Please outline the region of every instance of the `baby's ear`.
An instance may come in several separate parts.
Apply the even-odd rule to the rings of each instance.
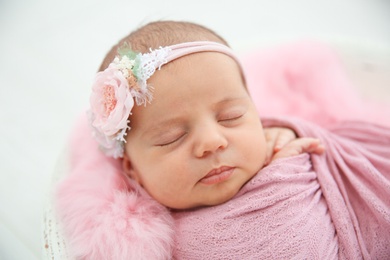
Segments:
[[[131,161],[128,155],[126,154],[125,153],[122,162],[122,167],[125,174],[142,186],[141,180],[139,175],[137,171],[135,170]]]

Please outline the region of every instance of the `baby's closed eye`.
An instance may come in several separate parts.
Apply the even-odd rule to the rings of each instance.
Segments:
[[[174,130],[175,131],[169,131],[164,133],[157,138],[156,137],[155,146],[168,146],[173,144],[181,140],[186,134],[186,133],[187,132]]]
[[[234,110],[226,112],[220,114],[217,119],[220,124],[227,126],[233,126],[238,123],[239,123],[238,121],[245,115],[245,111],[242,110],[244,109],[237,109],[239,110]]]

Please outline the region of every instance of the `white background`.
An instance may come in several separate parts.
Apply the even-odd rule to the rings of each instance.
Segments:
[[[314,38],[335,43],[345,43],[352,48],[386,51],[390,49],[390,1],[385,0],[239,0],[212,1],[208,0],[185,1],[181,0],[109,0],[29,0],[0,0],[0,201],[0,259],[41,259],[41,234],[42,210],[48,194],[48,186],[58,158],[66,145],[66,137],[75,118],[87,107],[90,84],[101,61],[110,47],[138,25],[157,19],[181,19],[197,22],[212,28],[228,40],[237,51],[247,51],[254,47],[271,45],[301,39]]]

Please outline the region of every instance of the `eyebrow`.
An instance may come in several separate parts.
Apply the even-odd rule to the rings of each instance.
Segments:
[[[155,138],[160,135],[161,135],[162,132],[165,132],[165,129],[171,129],[172,127],[180,125],[184,120],[183,117],[174,117],[164,120],[160,121],[156,121],[151,127],[145,130],[142,134],[142,136],[149,135],[150,135],[151,138]]]
[[[218,107],[219,106],[222,104],[238,101],[242,100],[247,99],[250,97],[248,96],[239,96],[241,97],[227,98],[222,100],[214,104],[214,107]]]

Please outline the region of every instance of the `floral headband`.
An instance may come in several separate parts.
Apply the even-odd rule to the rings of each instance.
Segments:
[[[90,97],[90,109],[88,112],[89,119],[93,130],[93,135],[106,155],[116,158],[123,157],[124,150],[125,136],[130,128],[128,119],[134,104],[138,105],[145,105],[151,102],[152,98],[152,87],[147,82],[157,69],[161,70],[161,66],[181,57],[190,54],[200,52],[218,52],[226,54],[236,60],[239,65],[238,60],[229,47],[219,43],[207,41],[198,41],[194,42],[188,42],[159,48],[146,53],[136,53],[126,46],[118,51],[118,54],[106,69],[97,73],[92,88],[92,93]]]

